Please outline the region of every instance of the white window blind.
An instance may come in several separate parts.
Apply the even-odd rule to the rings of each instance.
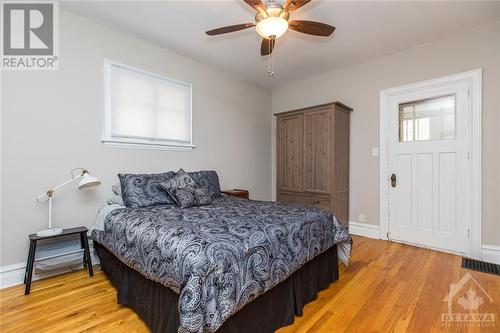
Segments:
[[[191,111],[191,85],[113,62],[107,62],[106,67],[106,107],[105,142],[130,145],[177,147],[192,148]]]

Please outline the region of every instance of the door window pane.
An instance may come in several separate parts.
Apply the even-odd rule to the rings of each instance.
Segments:
[[[437,140],[454,139],[455,135],[456,95],[440,97],[430,99],[401,104],[399,106],[399,140],[403,142],[410,141]]]

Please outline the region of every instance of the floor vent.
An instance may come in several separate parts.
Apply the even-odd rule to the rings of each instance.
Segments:
[[[462,267],[468,269],[491,274],[500,275],[500,265],[472,259],[466,258],[462,258]]]

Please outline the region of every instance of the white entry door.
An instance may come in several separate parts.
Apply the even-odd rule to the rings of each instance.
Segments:
[[[470,141],[471,135],[470,118],[471,114],[470,91],[469,82],[460,81],[432,87],[422,87],[407,93],[403,93],[388,98],[388,138],[387,151],[389,178],[389,206],[388,239],[464,254],[470,253],[471,185]]]

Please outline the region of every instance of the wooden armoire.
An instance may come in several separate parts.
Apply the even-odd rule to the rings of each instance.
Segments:
[[[276,143],[277,153],[277,201],[282,202],[305,204],[327,209],[333,212],[343,224],[347,224],[349,220],[349,150],[350,116],[351,108],[339,102],[325,104],[276,114],[277,139]]]

